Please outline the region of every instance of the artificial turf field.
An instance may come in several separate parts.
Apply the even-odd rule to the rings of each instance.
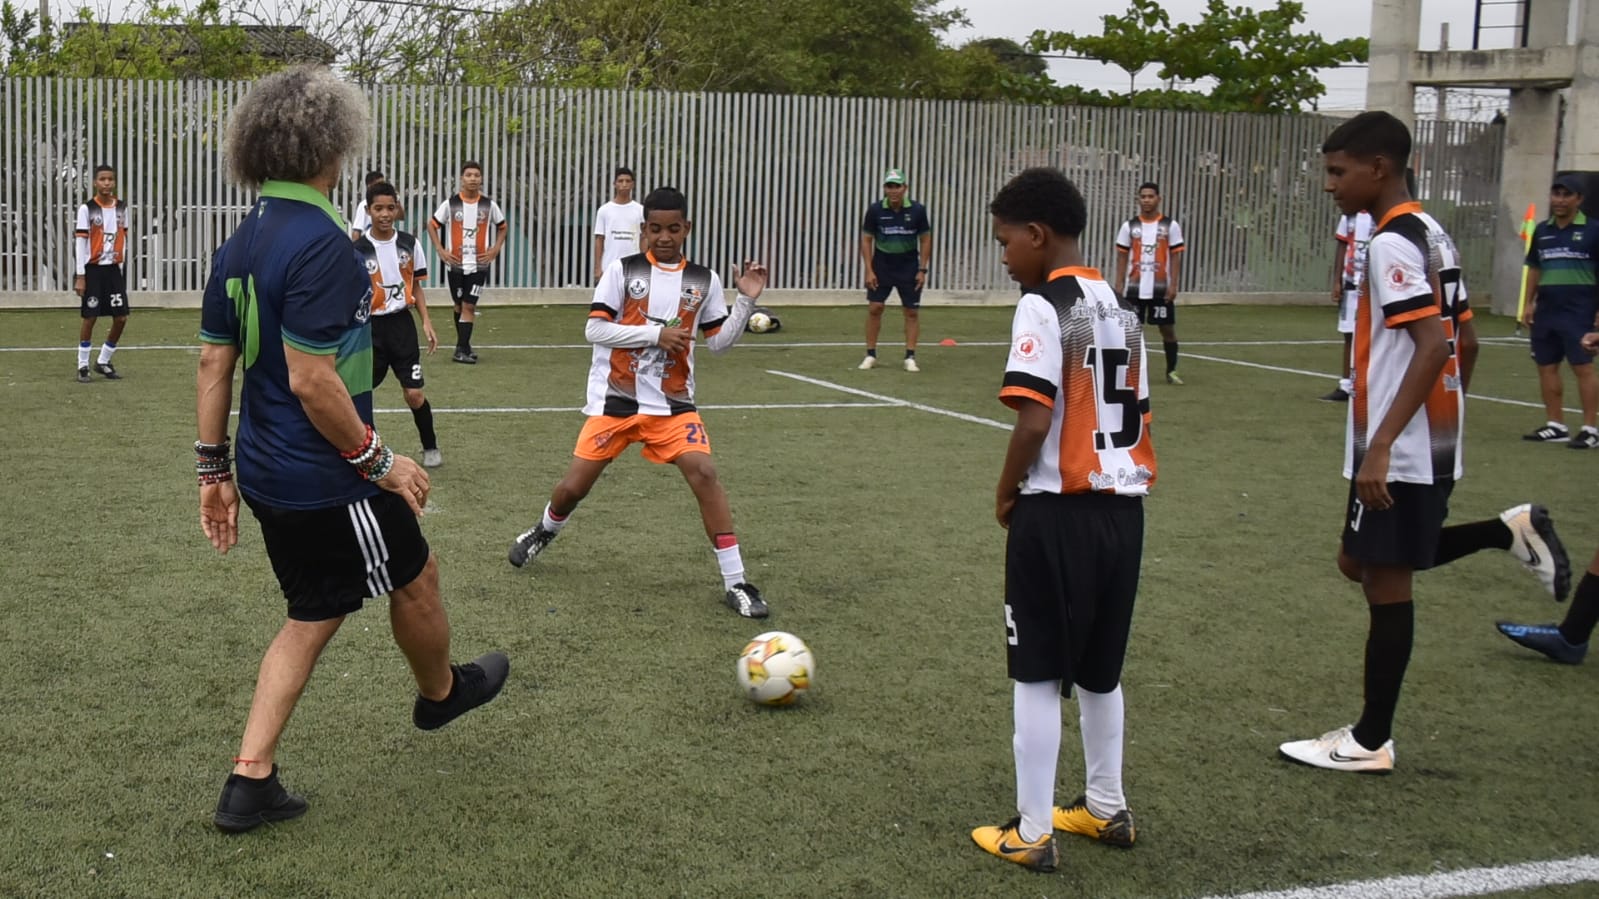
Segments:
[[[236,550],[220,558],[199,532],[192,467],[196,311],[135,312],[116,361],[122,382],[74,383],[72,311],[0,313],[4,562],[0,664],[7,695],[0,731],[0,894],[31,896],[1206,896],[1587,856],[1599,850],[1599,714],[1594,666],[1563,668],[1509,644],[1493,620],[1557,621],[1561,611],[1507,553],[1487,552],[1417,578],[1417,642],[1396,726],[1398,771],[1383,779],[1312,770],[1278,760],[1277,742],[1317,735],[1358,716],[1366,606],[1332,564],[1346,487],[1340,475],[1345,408],[1322,402],[1337,355],[1331,309],[1211,307],[1181,309],[1185,387],[1152,386],[1159,479],[1150,500],[1143,580],[1126,671],[1128,797],[1139,824],[1138,847],[1124,853],[1062,835],[1060,871],[1038,876],[981,853],[966,832],[1015,814],[1001,591],[1003,539],[991,503],[1011,413],[995,400],[1010,326],[1008,308],[926,308],[920,375],[898,369],[898,347],[884,343],[882,369],[857,372],[862,309],[782,309],[783,330],[698,359],[699,396],[750,572],[774,607],[767,623],[742,620],[720,605],[720,580],[691,495],[676,471],[628,454],[609,470],[558,541],[527,571],[508,567],[504,550],[540,509],[573,448],[589,352],[582,342],[584,308],[487,308],[476,329],[477,367],[424,358],[443,454],[423,528],[440,559],[458,658],[504,648],[514,667],[501,698],[435,734],[410,727],[411,684],[379,599],[348,620],[325,654],[278,751],[284,782],[313,803],[305,818],[235,838],[213,831],[209,818],[244,722],[259,656],[281,621],[282,602],[247,510]],[[1467,475],[1453,494],[1451,522],[1481,519],[1527,499],[1548,504],[1579,571],[1599,544],[1599,454],[1522,443],[1540,409],[1474,398],[1467,408]],[[758,709],[736,693],[732,661],[748,637],[770,627],[800,634],[818,656],[817,686],[798,708]],[[1536,401],[1536,375],[1508,320],[1484,316],[1475,396]],[[393,379],[378,389],[379,428],[399,451],[420,452]],[[1068,702],[1058,800],[1082,791],[1075,708]],[[1575,883],[1512,896],[1599,896],[1599,883]],[[898,338],[898,312],[889,310],[884,338]],[[433,312],[448,344],[448,311]]]

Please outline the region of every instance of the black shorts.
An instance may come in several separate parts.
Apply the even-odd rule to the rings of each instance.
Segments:
[[[1537,309],[1530,335],[1530,351],[1535,364],[1540,366],[1557,365],[1563,361],[1571,365],[1592,364],[1594,356],[1582,348],[1581,341],[1583,336],[1588,332],[1599,329],[1593,326],[1594,316],[1581,309],[1575,312]]]
[[[909,265],[885,265],[878,261],[873,262],[873,272],[877,279],[878,287],[867,291],[867,299],[869,303],[884,303],[897,289],[901,305],[905,308],[919,308],[922,290],[915,285],[919,266],[914,262]]]
[[[1440,536],[1448,511],[1448,501],[1454,485],[1452,478],[1434,484],[1390,483],[1386,485],[1394,503],[1388,510],[1376,510],[1365,507],[1357,498],[1353,479],[1351,479],[1341,546],[1344,554],[1364,564],[1425,570],[1433,567]]]
[[[373,387],[380,385],[391,369],[403,388],[420,389],[424,384],[417,330],[410,308],[400,312],[370,316],[374,369],[373,376]]]
[[[447,270],[447,284],[453,304],[467,303],[475,306],[480,300],[483,287],[487,284],[489,273],[485,268],[468,274],[452,268]]]
[[[412,582],[423,570],[431,553],[414,514],[400,496],[386,491],[352,504],[313,510],[276,508],[245,497],[259,523],[269,558],[288,603],[289,619],[318,622],[361,610],[365,598],[387,594]]]
[[[1119,684],[1140,574],[1144,529],[1142,498],[1096,494],[1053,494],[1021,495],[1014,508],[1007,537],[1005,594],[1008,674],[1019,682],[1062,681],[1064,690],[1075,684],[1091,692],[1108,693]]]
[[[129,301],[126,288],[125,274],[121,265],[85,265],[85,289],[80,302],[80,317],[93,318],[101,316],[126,316],[129,311]]]
[[[1141,299],[1135,294],[1130,294],[1125,297],[1126,302],[1130,303],[1137,313],[1141,323],[1160,325],[1174,325],[1176,317],[1175,305],[1173,301],[1158,298],[1150,299]]]

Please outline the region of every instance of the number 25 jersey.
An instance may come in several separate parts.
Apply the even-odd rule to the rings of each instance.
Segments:
[[[1015,409],[1023,399],[1039,402],[1052,410],[1051,427],[1038,456],[1031,464],[1022,487],[1022,493],[1104,493],[1134,496],[1147,495],[1156,477],[1156,461],[1149,430],[1149,394],[1143,332],[1136,313],[1124,308],[1096,269],[1073,267],[1053,271],[1045,284],[1022,295],[1013,320],[1012,341],[999,399]]]

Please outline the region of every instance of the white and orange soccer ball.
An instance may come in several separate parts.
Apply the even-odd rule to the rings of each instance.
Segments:
[[[815,663],[811,652],[804,642],[790,633],[773,631],[761,634],[752,639],[741,652],[736,665],[738,684],[752,702],[769,706],[782,706],[792,704],[811,688],[815,681]]]

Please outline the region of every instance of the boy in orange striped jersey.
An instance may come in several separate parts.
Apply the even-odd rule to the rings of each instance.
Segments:
[[[1079,245],[1087,214],[1082,194],[1059,170],[1036,167],[1020,173],[999,192],[989,208],[1009,275],[1022,287],[1000,399],[1017,414],[996,492],[996,518],[1007,533],[1004,595],[1008,674],[1012,678],[1017,816],[1004,825],[977,827],[970,836],[989,853],[1036,871],[1053,871],[1058,857],[1052,834],[1057,829],[1115,846],[1131,847],[1137,834],[1122,787],[1124,708],[1120,679],[1141,568],[1145,497],[1157,477],[1149,426],[1147,364],[1141,323],[1096,270],[1085,267]],[[1085,792],[1065,807],[1054,807],[1055,773],[1061,735],[1061,696],[1077,688],[1086,775]]]
[[[682,249],[692,229],[686,197],[675,188],[661,187],[644,198],[643,252],[610,262],[596,287],[584,335],[593,345],[583,425],[567,471],[555,487],[539,519],[512,544],[507,560],[518,569],[540,554],[561,531],[607,467],[633,443],[641,443],[645,460],[677,466],[695,495],[707,536],[711,539],[723,581],[725,603],[744,618],[765,618],[770,610],[759,589],[747,580],[727,495],[712,461],[709,435],[695,405],[694,329],[698,328],[713,354],[729,350],[742,334],[768,278],[765,265],[747,260],[733,275],[738,295],[731,307],[725,302],[721,279],[713,270],[685,259]]]
[[[471,345],[476,306],[488,281],[489,267],[503,249],[508,227],[505,216],[498,204],[482,194],[483,172],[481,163],[469,161],[463,165],[460,179],[461,191],[442,202],[427,225],[429,235],[440,260],[447,266],[447,282],[452,299],[458,341],[451,361],[474,365],[479,360]]]
[[[1349,405],[1344,474],[1351,484],[1337,565],[1342,575],[1361,584],[1370,616],[1364,663],[1364,702],[1359,720],[1316,738],[1282,743],[1278,751],[1289,760],[1332,770],[1383,774],[1394,769],[1393,718],[1414,642],[1413,574],[1491,547],[1512,551],[1558,600],[1569,590],[1569,562],[1544,508],[1522,504],[1488,520],[1444,528],[1452,487],[1463,474],[1463,413],[1474,353],[1457,354],[1457,333],[1472,335],[1471,316],[1460,276],[1459,255],[1450,236],[1413,200],[1404,174],[1413,143],[1407,127],[1388,112],[1364,112],[1335,129],[1323,144],[1326,189],[1346,216],[1367,210],[1375,222],[1362,278],[1353,344],[1353,390]]]
[[[100,164],[94,170],[95,194],[78,208],[75,233],[76,261],[74,291],[80,298],[80,340],[77,353],[77,381],[84,383],[90,382],[89,360],[95,320],[102,315],[112,315],[113,323],[100,352],[95,370],[109,380],[121,379],[112,364],[112,358],[125,327],[129,309],[125,271],[127,236],[127,203],[117,199],[115,170],[110,165]]]
[[[353,243],[374,283],[370,319],[373,347],[374,391],[392,369],[400,383],[407,406],[411,409],[423,450],[423,467],[436,468],[442,464],[431,407],[423,391],[424,384],[417,330],[410,312],[414,306],[422,323],[429,356],[437,350],[438,340],[430,319],[422,285],[428,274],[427,256],[416,237],[393,227],[401,212],[395,187],[383,181],[368,187],[366,208],[368,216],[366,232]]]

